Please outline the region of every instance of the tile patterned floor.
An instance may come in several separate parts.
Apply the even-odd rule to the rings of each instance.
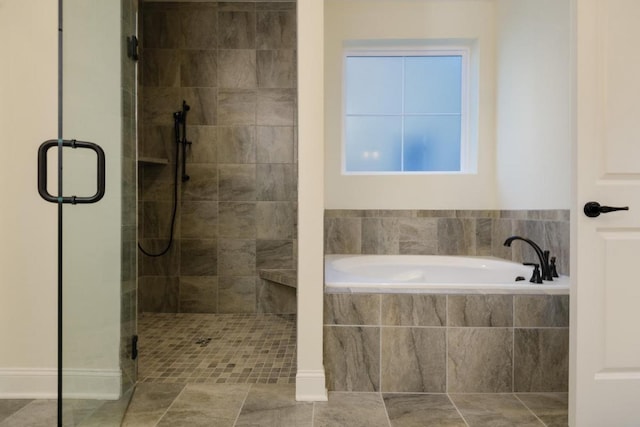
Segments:
[[[295,315],[145,314],[139,317],[140,346],[139,381],[121,425],[120,417],[129,401],[127,397],[115,402],[85,401],[69,401],[65,408],[65,426],[100,427],[192,427],[205,426],[228,427],[380,427],[456,426],[467,427],[534,426],[567,427],[567,393],[477,394],[431,394],[330,392],[328,402],[295,402]],[[52,400],[0,400],[0,427],[55,427],[56,402]]]
[[[144,383],[138,385],[121,426],[128,427],[197,427],[201,426],[230,427],[408,427],[431,426],[490,427],[510,426],[567,427],[567,393],[498,394],[397,394],[330,392],[328,402],[296,402],[294,384],[190,384]],[[16,401],[0,400],[0,427],[47,427],[55,425],[55,401]],[[76,414],[86,416],[75,425],[95,427],[116,427],[121,423],[108,418],[109,411],[104,406],[96,408],[93,402],[86,407],[76,404]]]
[[[145,313],[139,316],[139,381],[145,383],[215,384],[264,383],[294,383],[296,371],[296,324],[295,315],[256,314],[183,314]]]

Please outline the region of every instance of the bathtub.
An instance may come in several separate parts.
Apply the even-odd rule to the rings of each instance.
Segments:
[[[495,294],[569,294],[569,276],[564,276],[539,284],[529,283],[533,267],[493,257],[418,255],[325,255],[325,292],[330,293],[344,292],[377,293],[439,293],[452,294],[459,293],[470,294],[474,293]],[[525,278],[517,282],[516,277]]]

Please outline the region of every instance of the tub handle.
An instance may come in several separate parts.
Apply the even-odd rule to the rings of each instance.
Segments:
[[[523,263],[523,265],[529,266],[533,266],[534,268],[532,276],[530,280],[529,280],[531,283],[542,284],[543,282],[540,271],[539,264],[535,263]]]

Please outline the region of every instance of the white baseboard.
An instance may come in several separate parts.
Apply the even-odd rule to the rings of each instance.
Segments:
[[[296,401],[327,401],[328,397],[325,382],[325,374],[324,370],[298,370],[296,377]]]
[[[18,368],[7,369],[0,368],[0,399],[57,399],[57,369]],[[74,369],[65,369],[63,381],[64,393],[65,398],[84,399],[116,400],[120,397],[122,377],[120,370]]]

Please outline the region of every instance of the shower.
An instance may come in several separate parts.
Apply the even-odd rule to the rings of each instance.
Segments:
[[[168,242],[164,249],[157,253],[150,252],[144,249],[142,245],[138,242],[138,247],[143,254],[150,257],[159,257],[165,255],[170,249],[173,243],[178,200],[178,171],[180,162],[178,160],[180,152],[180,148],[182,148],[182,182],[188,181],[190,177],[186,173],[186,153],[187,147],[191,145],[186,136],[187,125],[186,124],[187,112],[191,109],[184,99],[182,102],[182,109],[173,113],[174,127],[175,153],[174,178],[173,183],[173,203]]]
[[[296,2],[185,2],[143,1],[139,17],[140,39],[138,125],[140,165],[138,179],[138,241],[145,255],[139,258],[138,285],[140,350],[139,375],[141,381],[161,382],[178,374],[161,361],[167,358],[178,364],[193,350],[198,352],[198,364],[190,360],[190,376],[223,382],[291,382],[295,373],[296,246],[297,186],[296,112],[297,94],[296,61]],[[256,355],[270,356],[270,360],[256,361]],[[182,103],[182,108],[175,113],[174,106]],[[167,118],[174,117],[172,129]]]

